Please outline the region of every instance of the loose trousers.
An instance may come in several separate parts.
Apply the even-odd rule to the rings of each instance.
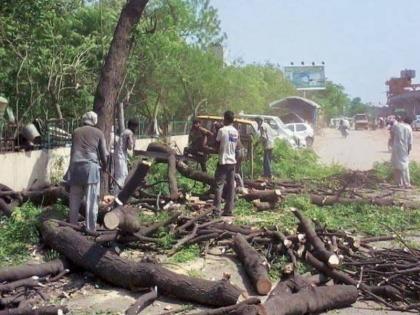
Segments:
[[[410,177],[409,168],[407,167],[403,169],[394,169],[394,175],[396,184],[400,187],[409,187],[411,186],[410,181]]]
[[[221,209],[221,204],[223,189],[226,183],[226,196],[225,201],[224,214],[231,214],[234,207],[235,193],[235,164],[228,164],[222,165],[218,164],[215,174],[215,197],[214,204],[216,212],[220,213]]]
[[[84,186],[74,185],[70,186],[69,202],[70,204],[70,215],[69,219],[70,223],[74,224],[78,224],[79,209],[85,196],[86,204],[86,212],[85,216],[86,222],[86,227],[87,231],[92,232],[96,231],[96,224],[99,206],[100,182],[91,184],[82,185]]]
[[[270,149],[266,149],[264,150],[263,167],[263,173],[264,177],[266,177],[271,178],[272,176],[271,168],[272,152],[274,150]]]

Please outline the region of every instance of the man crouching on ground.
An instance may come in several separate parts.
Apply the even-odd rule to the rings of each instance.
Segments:
[[[96,224],[100,191],[100,165],[106,165],[107,157],[106,143],[102,131],[94,127],[97,123],[97,114],[93,112],[89,112],[82,116],[83,126],[76,129],[73,134],[69,169],[65,175],[65,179],[70,188],[70,211],[69,222],[77,225],[80,207],[84,196],[86,199],[86,230],[89,232],[94,232],[96,228]]]
[[[233,111],[226,111],[224,114],[224,126],[217,131],[216,144],[218,151],[218,164],[215,173],[215,199],[214,201],[215,211],[217,215],[221,215],[221,201],[224,186],[226,182],[226,192],[225,205],[223,215],[228,216],[232,215],[232,211],[234,207],[235,193],[235,170],[236,162],[235,153],[239,137],[238,131],[233,127],[234,115]]]

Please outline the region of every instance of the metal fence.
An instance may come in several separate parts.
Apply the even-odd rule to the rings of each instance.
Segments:
[[[81,125],[79,120],[72,119],[64,120],[52,120],[45,122],[38,119],[31,124],[23,126],[19,126],[0,120],[0,152],[9,152],[26,150],[47,149],[69,146],[71,145],[71,136],[74,130]],[[169,122],[155,124],[155,123],[140,118],[137,138],[144,138],[164,136],[169,136],[182,135],[188,133],[191,125],[189,121],[178,121],[174,120]]]

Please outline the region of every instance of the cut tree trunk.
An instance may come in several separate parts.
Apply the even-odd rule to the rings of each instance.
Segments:
[[[176,167],[178,171],[181,175],[190,179],[204,183],[211,186],[212,187],[214,187],[215,183],[215,181],[214,177],[204,172],[198,171],[190,167],[182,161],[177,161],[176,166]]]
[[[136,315],[138,314],[149,305],[151,304],[157,299],[158,295],[157,288],[153,288],[150,292],[144,294],[137,299],[136,302],[129,307],[126,312],[126,315]]]
[[[310,287],[293,294],[283,294],[275,296],[267,300],[263,307],[266,315],[299,315],[319,313],[329,310],[351,306],[358,299],[358,291],[356,287],[351,285],[334,285],[336,286],[324,287]]]
[[[28,264],[14,267],[7,267],[0,269],[0,282],[9,282],[23,279],[35,276],[41,277],[49,275],[54,275],[64,271],[64,270],[69,268],[69,265],[67,261],[63,259],[56,259],[49,262],[41,264],[33,265]]]
[[[259,199],[263,202],[270,202],[274,203],[278,202],[281,198],[282,194],[281,195],[281,190],[277,189],[275,190],[261,190],[263,191],[256,190],[252,190],[250,191],[246,194],[241,197],[245,199],[245,200],[250,201],[254,200]]]
[[[242,263],[248,276],[257,292],[262,295],[266,295],[270,292],[272,285],[267,272],[267,267],[268,263],[246,240],[241,234],[237,234],[234,238],[233,248],[239,259]]]
[[[299,220],[304,231],[305,232],[306,238],[309,242],[315,249],[313,253],[314,255],[323,261],[327,262],[330,266],[337,267],[340,263],[339,257],[335,253],[328,251],[325,247],[323,241],[317,236],[316,232],[312,226],[312,222],[304,216],[302,212],[295,208],[291,208],[292,211]]]
[[[261,200],[257,199],[255,200],[253,200],[252,203],[256,210],[259,211],[273,210],[275,208],[276,204],[277,203],[267,202],[262,202]]]
[[[167,174],[171,199],[174,200],[178,199],[179,195],[176,177],[176,162],[175,151],[169,147],[163,144],[157,143],[150,143],[147,148],[147,151],[152,152],[167,153],[168,155],[167,160],[162,162],[167,162],[168,166],[168,170]],[[156,162],[161,162],[158,158]]]
[[[380,286],[369,286],[363,283],[361,283],[347,274],[341,271],[330,268],[323,262],[314,257],[311,253],[307,252],[305,256],[305,259],[309,264],[320,272],[332,278],[337,282],[355,286],[359,288],[364,291],[367,291],[380,296],[397,300],[401,299],[399,291],[393,287],[388,285]]]
[[[137,209],[130,206],[123,206],[115,208],[111,211],[106,213],[103,220],[104,227],[110,230],[114,230],[118,228],[123,231],[129,233],[134,233],[139,231],[142,227],[138,216]]]
[[[177,274],[157,264],[131,262],[113,254],[103,247],[89,240],[79,233],[68,227],[60,227],[52,221],[44,221],[41,226],[41,232],[46,243],[52,248],[65,255],[75,264],[91,272],[103,280],[120,287],[131,289],[143,287],[152,287],[157,286],[159,291],[164,295],[173,296],[183,300],[209,305],[218,306],[225,306],[235,304],[242,292],[225,280],[217,281],[210,281]]]
[[[118,199],[122,204],[126,204],[129,199],[133,194],[136,190],[136,189],[145,185],[145,179],[151,166],[151,162],[146,161],[142,161],[137,164],[136,169],[128,179],[121,190],[118,195]]]

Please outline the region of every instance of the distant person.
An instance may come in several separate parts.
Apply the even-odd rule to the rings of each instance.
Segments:
[[[262,117],[258,117],[255,119],[258,125],[258,131],[259,131],[264,151],[263,162],[263,176],[267,178],[271,178],[272,176],[271,164],[272,160],[272,154],[274,146],[274,136],[270,126],[265,122],[264,122]]]
[[[407,188],[411,187],[410,183],[409,164],[409,154],[412,148],[412,130],[410,124],[411,122],[408,117],[407,117],[397,123],[394,123],[391,129],[391,138],[392,148],[391,161],[394,172],[394,176],[396,184],[400,187]]]
[[[205,128],[201,126],[201,122],[197,119],[194,119],[192,126],[189,133],[189,144],[186,151],[193,156],[195,160],[199,163],[203,172],[207,172],[207,167],[208,153],[210,150],[208,146],[209,138],[213,137],[213,133]]]
[[[341,119],[339,125],[338,129],[339,129],[343,137],[346,138],[349,134],[348,129],[349,131],[349,124],[348,120],[344,119]]]
[[[79,209],[85,196],[86,199],[86,230],[93,233],[96,229],[96,224],[100,191],[100,173],[101,165],[106,167],[107,157],[106,143],[104,135],[101,130],[95,127],[97,123],[97,114],[93,112],[88,112],[82,116],[83,126],[76,129],[73,134],[69,167],[64,178],[70,188],[70,209],[69,222],[73,224],[78,224]]]
[[[114,165],[114,175],[115,179],[118,184],[114,188],[114,194],[116,194],[120,191],[119,187],[123,187],[127,176],[128,176],[128,163],[129,151],[134,150],[135,143],[134,134],[137,132],[139,125],[138,121],[135,119],[129,119],[127,128],[121,133],[119,138],[115,146],[114,151],[113,159]]]
[[[214,204],[216,215],[221,215],[221,202],[223,190],[226,183],[225,193],[226,191],[225,206],[222,215],[228,216],[232,215],[232,211],[234,207],[235,193],[235,167],[237,162],[235,154],[239,138],[239,133],[233,126],[234,118],[234,114],[231,110],[224,113],[224,126],[218,130],[216,138],[216,145],[218,153],[218,164],[215,173],[215,197]]]

